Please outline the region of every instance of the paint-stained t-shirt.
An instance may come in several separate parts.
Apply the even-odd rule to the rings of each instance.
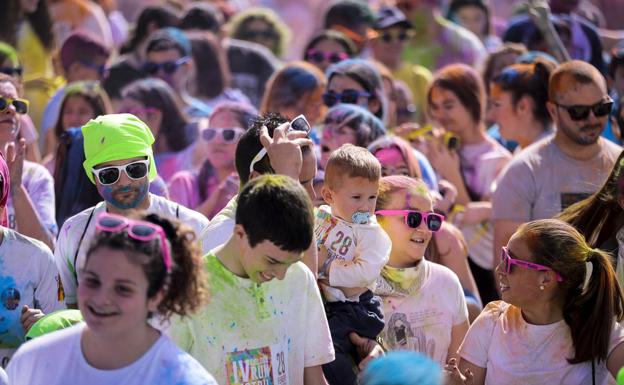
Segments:
[[[462,287],[455,273],[446,267],[423,259],[416,267],[399,269],[385,266],[374,293],[382,298],[385,321],[385,325],[382,336],[387,349],[394,350],[407,350],[421,352],[442,365],[446,363],[448,351],[451,341],[451,332],[453,327],[468,321],[468,313]]]
[[[54,253],[55,258],[65,291],[67,305],[77,303],[76,294],[79,274],[85,260],[85,255],[96,231],[95,223],[97,216],[106,210],[105,202],[100,202],[96,206],[86,209],[66,220],[61,228]],[[162,216],[177,219],[194,230],[196,234],[201,234],[208,225],[208,219],[203,215],[162,197],[150,194],[150,206],[145,213],[156,213]]]
[[[567,358],[572,357],[574,350],[569,327],[564,320],[548,325],[529,325],[524,319],[519,308],[502,301],[490,302],[471,326],[459,350],[461,358],[487,370],[485,381],[485,385],[531,385],[554,384],[579,385],[592,384],[592,366],[590,361],[577,364],[568,363]],[[605,361],[595,362],[595,385],[616,384],[607,369]],[[624,341],[624,328],[618,323],[614,322],[607,354]]]
[[[197,361],[181,350],[167,337],[163,335],[139,358],[128,366],[112,370],[104,370],[93,367],[87,361],[81,349],[81,336],[86,324],[81,323],[71,327],[33,339],[19,349],[7,370],[11,385],[33,385],[37,384],[54,385],[107,385],[111,384],[136,385],[217,385],[214,379]]]
[[[17,348],[25,341],[25,332],[20,322],[21,309],[24,305],[40,309],[46,314],[65,307],[64,296],[54,258],[48,247],[40,241],[24,236],[7,228],[3,229],[4,237],[0,246],[0,355],[2,367],[6,367],[8,361]]]
[[[321,365],[334,360],[334,350],[319,290],[312,272],[302,263],[298,262],[289,267],[283,280],[274,279],[268,282],[257,284],[248,279],[238,277],[225,268],[216,256],[209,254],[204,258],[210,286],[210,301],[202,310],[189,318],[173,319],[169,332],[173,340],[196,359],[211,373],[220,385],[248,385],[263,384],[286,385],[303,385],[303,368]]]

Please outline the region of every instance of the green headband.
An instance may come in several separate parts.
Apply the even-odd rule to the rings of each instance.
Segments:
[[[95,184],[94,176],[92,170],[95,166],[107,162],[123,160],[139,157],[146,157],[150,160],[149,181],[153,181],[157,175],[152,148],[154,138],[148,126],[134,115],[130,114],[111,114],[100,116],[91,120],[82,127],[84,142],[85,161],[83,165],[89,179]]]

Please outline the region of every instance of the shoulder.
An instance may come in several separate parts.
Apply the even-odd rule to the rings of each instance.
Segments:
[[[18,349],[11,362],[15,364],[23,360],[32,359],[39,362],[43,360],[48,356],[52,359],[58,359],[58,354],[65,354],[67,357],[67,352],[71,350],[70,346],[79,339],[85,326],[81,323],[52,333],[43,335],[25,343]]]
[[[534,169],[541,164],[544,163],[544,159],[550,159],[554,155],[555,147],[556,146],[553,141],[553,136],[550,136],[532,144],[518,153],[508,164],[508,169],[517,168],[524,168],[528,167]]]
[[[604,138],[600,138],[600,143],[603,150],[609,157],[613,158],[613,161],[615,161],[623,150],[623,148],[619,145],[611,141]]]
[[[477,318],[474,323],[480,323],[482,324],[487,323],[493,325],[502,320],[508,316],[508,312],[516,308],[505,302],[501,300],[488,303]]]
[[[177,203],[162,197],[151,194],[151,198],[154,202],[151,210],[158,213],[162,213],[171,217],[180,219],[182,221],[192,226],[197,231],[202,229],[208,226],[209,222],[207,218],[201,214]]]
[[[87,222],[91,218],[96,215],[96,211],[100,211],[101,207],[103,207],[103,202],[99,202],[96,206],[90,207],[73,216],[70,217],[63,223],[61,231],[59,234],[59,238],[74,228],[80,228],[80,231],[82,231]]]
[[[179,171],[174,174],[169,182],[169,185],[173,185],[179,183],[189,183],[187,182],[193,183],[197,180],[198,174],[195,172],[185,170],[183,171]]]
[[[163,341],[160,349],[159,366],[161,374],[172,381],[168,383],[173,383],[181,385],[217,385],[217,383],[211,374],[209,374],[199,362],[189,354],[182,350],[166,336],[162,336]]]
[[[25,256],[32,257],[44,255],[46,257],[52,258],[51,250],[42,242],[19,233],[13,230],[4,228],[4,235],[5,237],[4,242],[11,245],[12,248],[16,248]]]

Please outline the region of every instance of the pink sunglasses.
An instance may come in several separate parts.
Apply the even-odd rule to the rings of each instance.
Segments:
[[[503,270],[506,274],[510,274],[512,265],[516,265],[528,269],[540,271],[553,271],[555,274],[558,282],[563,282],[563,277],[559,273],[548,267],[538,264],[522,260],[516,259],[511,257],[511,253],[506,246],[502,246],[501,260],[503,264]]]
[[[171,272],[171,257],[169,249],[166,242],[166,236],[164,230],[159,226],[150,222],[138,220],[132,220],[122,216],[106,213],[101,213],[97,219],[96,224],[96,229],[103,232],[116,233],[120,232],[127,228],[127,235],[133,239],[143,242],[148,242],[157,238],[160,238],[163,260],[167,273]]]

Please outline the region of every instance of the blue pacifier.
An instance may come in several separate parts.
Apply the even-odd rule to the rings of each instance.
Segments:
[[[352,216],[352,223],[364,225],[369,223],[371,215],[371,213],[369,212],[355,212]]]

